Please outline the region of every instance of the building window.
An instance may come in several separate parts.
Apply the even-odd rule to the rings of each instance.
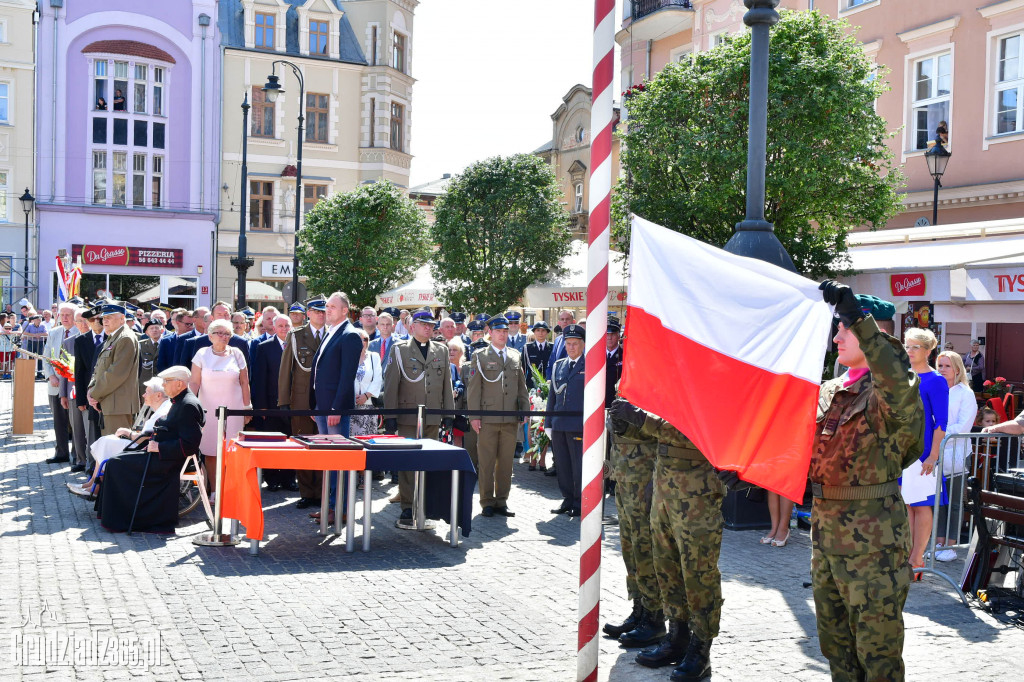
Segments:
[[[250,202],[249,227],[253,229],[272,230],[273,183],[264,181],[250,181]]]
[[[0,122],[5,123],[9,122],[9,91],[10,85],[6,83],[0,83]]]
[[[324,55],[328,54],[328,22],[324,21],[310,20],[309,25],[309,52],[312,56],[320,54]]]
[[[152,191],[151,202],[151,206],[158,209],[162,204],[162,176],[163,156],[156,155],[152,157],[152,168],[151,185]]]
[[[163,95],[164,69],[156,66],[153,70],[153,115],[164,115]]]
[[[118,145],[128,145],[127,134],[128,127],[127,125],[128,121],[124,118],[113,118],[113,125],[114,130],[113,135],[113,144]]]
[[[403,138],[404,106],[393,102],[391,106],[390,137],[390,147],[395,150],[404,151]]]
[[[950,52],[916,61],[914,65],[912,128],[914,150],[928,149],[928,141],[935,139],[934,133],[941,123],[946,122],[948,127],[952,82],[952,57]]]
[[[270,49],[275,49],[274,33],[275,23],[275,15],[266,13],[256,13],[255,18],[255,46]]]
[[[134,120],[133,143],[135,147],[148,147],[148,122],[144,120]]]
[[[0,221],[5,222],[9,222],[10,218],[8,213],[9,209],[9,203],[8,198],[10,194],[10,188],[8,183],[9,179],[9,174],[7,170],[2,170],[0,173]]]
[[[876,0],[846,0],[846,8],[848,9],[856,7],[870,2],[874,2]]]
[[[113,152],[113,184],[112,203],[116,206],[126,206],[126,192],[127,152]]]
[[[153,122],[153,136],[152,147],[159,149],[165,149],[165,129],[166,125],[163,123],[159,123]]]
[[[251,134],[256,137],[274,138],[274,127],[275,109],[274,104],[266,100],[266,94],[260,86],[252,86],[252,113],[253,117]]]
[[[378,62],[377,58],[378,48],[378,27],[375,25],[371,27],[370,63],[371,66],[375,66]]]
[[[93,120],[92,140],[94,144],[106,144],[107,140],[107,119],[103,117],[95,117]]]
[[[126,93],[128,86],[128,62],[114,61],[114,80],[113,111],[127,111],[125,92]]]
[[[146,173],[146,164],[147,158],[146,154],[135,153],[133,157],[132,196],[132,206],[141,207],[145,205]]]
[[[143,64],[137,64],[135,67],[133,110],[136,113],[146,113],[147,109],[147,91],[148,67]]]
[[[305,137],[306,141],[328,143],[328,118],[329,110],[327,94],[307,93],[306,111],[308,124]]]
[[[574,136],[574,141],[579,144],[583,142],[585,138],[586,134],[585,128],[582,126],[578,126],[575,131]]]
[[[307,215],[318,202],[326,197],[327,189],[326,185],[305,185],[303,188],[303,215]]]
[[[376,103],[375,98],[371,98],[370,101],[369,126],[369,147],[375,147],[375,134],[376,112]]]
[[[106,204],[106,193],[107,179],[106,173],[107,161],[107,153],[104,151],[93,151],[93,204]]]
[[[96,61],[94,66],[95,76],[94,82],[95,84],[95,101],[94,105],[96,110],[106,110],[110,107],[107,98],[107,67],[108,65],[106,61]]]
[[[996,134],[1020,132],[1024,129],[1024,116],[1022,110],[1024,103],[1024,43],[1024,33],[999,39],[996,97]]]
[[[404,35],[395,32],[394,37],[392,63],[393,68],[403,73],[406,73],[406,39]]]
[[[583,183],[576,183],[574,186],[574,210],[573,212],[578,214],[583,212]]]

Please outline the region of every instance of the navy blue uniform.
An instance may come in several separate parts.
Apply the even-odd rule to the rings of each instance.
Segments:
[[[547,424],[552,430],[552,446],[559,488],[563,498],[563,507],[579,513],[581,508],[583,444],[583,416],[552,416],[547,419]],[[582,354],[575,362],[566,357],[556,362],[551,370],[552,379],[550,383],[547,407],[548,411],[583,412],[584,403],[585,359]]]

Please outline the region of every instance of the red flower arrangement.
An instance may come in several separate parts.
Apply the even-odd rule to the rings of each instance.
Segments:
[[[636,94],[643,93],[646,89],[646,85],[642,82],[638,84],[630,87],[622,93],[622,97],[626,99]]]
[[[73,383],[74,381],[74,363],[73,358],[68,355],[66,351],[62,349],[60,355],[60,359],[51,359],[48,361],[57,375]]]
[[[1004,377],[996,377],[995,380],[986,380],[983,384],[984,392],[997,397],[1001,397],[1010,391],[1011,388]]]

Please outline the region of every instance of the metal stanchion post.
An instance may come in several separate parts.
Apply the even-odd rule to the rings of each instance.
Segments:
[[[331,471],[323,471],[322,480],[320,519],[320,533],[326,536],[328,528],[328,523],[330,496],[329,483]]]
[[[424,499],[424,489],[425,477],[423,472],[417,471],[415,475],[414,500],[416,530],[424,530],[426,526],[425,522]],[[418,440],[424,439],[424,405],[418,405],[416,436]]]
[[[347,471],[348,500],[345,506],[346,526],[346,552],[354,552],[355,513],[355,503],[357,484],[357,471]],[[337,520],[340,524],[340,515]]]
[[[336,485],[334,509],[335,511],[334,534],[340,536],[342,527],[342,522],[345,507],[344,502],[344,494],[346,482],[342,471],[336,472]]]
[[[366,470],[363,474],[364,491],[363,496],[363,534],[362,551],[368,552],[370,548],[371,510],[371,497],[372,471]]]
[[[223,446],[224,442],[226,421],[226,406],[217,407],[218,424],[216,480],[215,485],[215,497],[214,526],[212,532],[203,534],[193,539],[193,544],[200,546],[225,546],[238,544],[238,539],[231,534],[223,534],[222,501],[223,479],[225,470],[224,461],[225,451]]]
[[[451,484],[450,521],[451,525],[450,532],[450,544],[453,548],[458,546],[458,511],[459,493],[460,473],[458,469],[453,469],[451,473]]]

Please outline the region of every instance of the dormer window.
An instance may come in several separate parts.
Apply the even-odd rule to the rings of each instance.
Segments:
[[[312,55],[327,55],[329,42],[328,21],[310,20],[309,25],[309,53]]]
[[[255,46],[267,49],[275,49],[275,28],[276,18],[274,14],[256,12],[255,35]]]
[[[394,33],[392,67],[402,73],[406,73],[406,37],[398,33]]]

